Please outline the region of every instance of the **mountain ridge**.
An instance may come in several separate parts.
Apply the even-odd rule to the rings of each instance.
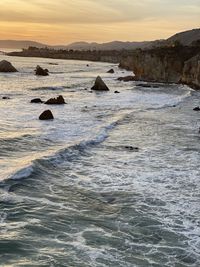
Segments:
[[[179,42],[184,45],[191,45],[195,41],[200,40],[200,28],[189,30],[177,33],[165,40],[145,41],[113,41],[104,43],[90,42],[86,42],[82,41],[72,43],[68,45],[49,45],[34,41],[19,40],[0,40],[0,48],[22,49],[26,49],[31,46],[39,48],[46,48],[44,47],[55,49],[64,49],[70,50],[68,49],[79,50],[121,50],[125,49],[130,50],[140,48],[144,49],[147,48],[151,48],[155,46],[159,46],[172,44],[178,41]]]

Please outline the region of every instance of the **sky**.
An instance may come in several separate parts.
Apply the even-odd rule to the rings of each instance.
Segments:
[[[78,41],[88,41],[105,42],[114,40],[131,41],[139,41],[161,39],[166,38],[178,32],[195,28],[200,28],[200,0],[105,0],[0,0],[0,24],[1,34],[0,39],[29,40],[33,40],[49,44],[66,44]]]

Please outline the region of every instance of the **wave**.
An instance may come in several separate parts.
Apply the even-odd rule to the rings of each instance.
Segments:
[[[48,171],[51,165],[52,166],[57,166],[62,163],[66,161],[71,161],[76,159],[81,156],[89,149],[103,142],[107,139],[109,135],[109,131],[110,131],[117,126],[120,120],[113,122],[103,128],[95,138],[81,141],[77,144],[72,145],[66,148],[64,148],[56,152],[55,154],[38,159],[35,160],[30,163],[30,165],[24,167],[18,170],[14,173],[13,173],[4,179],[3,182],[11,180],[19,180],[26,179],[39,172],[40,171]]]
[[[63,91],[61,90],[72,88],[69,86],[56,86],[52,87],[48,86],[50,87],[40,87],[32,88],[29,90],[34,91],[44,91],[42,90],[49,91]]]

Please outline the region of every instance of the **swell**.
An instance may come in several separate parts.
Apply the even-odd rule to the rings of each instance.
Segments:
[[[70,89],[72,87],[70,86],[55,86],[49,87],[51,86],[48,86],[44,87],[40,87],[32,88],[29,90],[34,91],[44,91],[42,90],[47,91],[62,91],[66,89]]]
[[[69,161],[77,160],[77,158],[81,157],[85,155],[86,155],[87,151],[93,147],[94,147],[105,141],[108,137],[111,130],[115,128],[122,119],[120,119],[102,128],[97,136],[91,139],[85,140],[80,141],[80,142],[75,144],[59,150],[55,153],[52,155],[47,156],[42,158],[39,158],[33,161],[28,165],[18,170],[14,173],[5,178],[1,183],[0,181],[0,187],[3,183],[3,187],[5,186],[5,182],[8,183],[9,181],[16,180],[26,179],[38,173],[42,173],[47,172],[52,166],[55,167],[64,162]]]
[[[11,152],[11,154],[16,153],[30,151],[43,151],[47,147],[51,147],[54,145],[56,145],[56,143],[52,144],[51,140],[50,140],[46,138],[40,139],[38,135],[27,134],[23,134],[18,136],[7,138],[0,138],[0,148],[1,146],[0,152],[0,156],[8,156]]]

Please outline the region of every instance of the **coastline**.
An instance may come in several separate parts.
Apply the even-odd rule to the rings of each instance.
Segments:
[[[133,72],[135,75],[135,80],[149,82],[168,83],[183,84],[187,85],[196,90],[200,90],[200,51],[199,46],[176,46],[172,47],[156,47],[156,48],[141,50],[143,49],[128,50],[116,51],[118,50],[106,51],[101,51],[93,50],[95,51],[57,50],[45,48],[40,49],[32,47],[28,49],[23,49],[22,51],[7,53],[8,56],[26,57],[47,58],[53,59],[74,60],[89,61],[98,62],[119,63],[119,67]]]

